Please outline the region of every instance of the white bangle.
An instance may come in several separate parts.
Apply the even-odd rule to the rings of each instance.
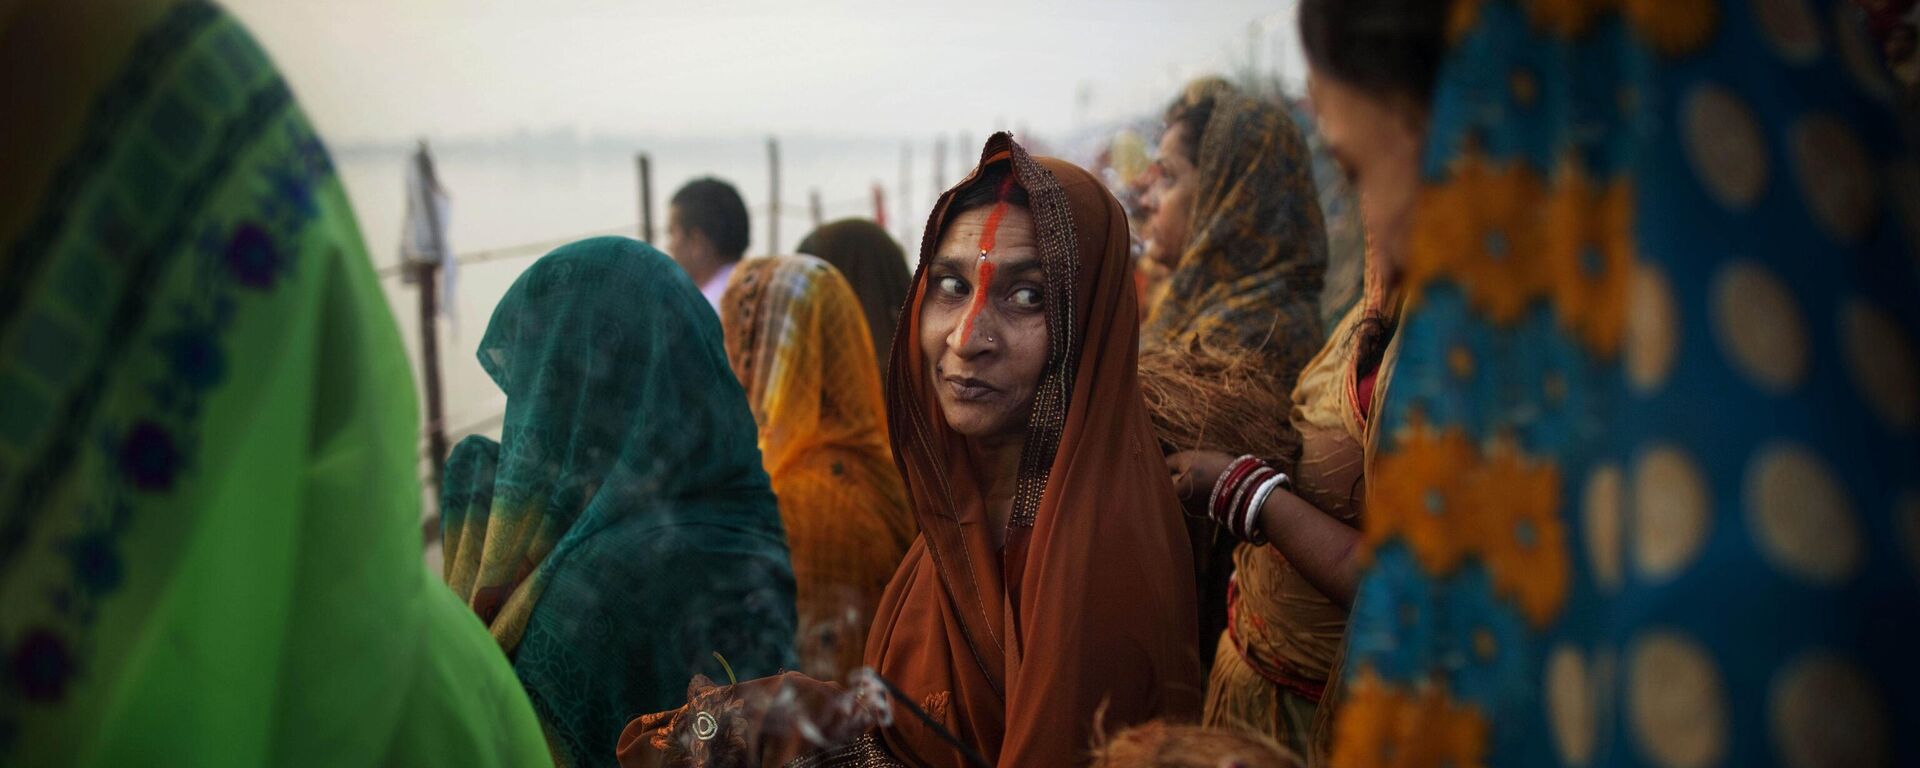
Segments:
[[[1260,511],[1274,490],[1282,486],[1290,484],[1290,478],[1283,472],[1276,471],[1274,476],[1262,483],[1252,494],[1246,514],[1244,529],[1247,541],[1257,545],[1266,543],[1266,538],[1259,528],[1258,524]]]

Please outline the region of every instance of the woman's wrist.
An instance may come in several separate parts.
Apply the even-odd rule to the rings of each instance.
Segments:
[[[1255,456],[1247,455],[1234,459],[1217,480],[1207,503],[1208,517],[1225,528],[1237,538],[1257,545],[1267,543],[1259,516],[1266,502],[1276,490],[1291,487],[1291,478]]]
[[[1292,487],[1291,478],[1284,473],[1276,470],[1271,477],[1255,490],[1247,506],[1246,515],[1247,520],[1246,527],[1249,533],[1248,541],[1257,545],[1263,544],[1267,542],[1262,518],[1266,504],[1274,493]]]

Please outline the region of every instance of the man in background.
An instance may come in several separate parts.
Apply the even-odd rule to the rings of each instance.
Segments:
[[[716,312],[735,265],[742,257],[749,245],[749,219],[745,203],[732,185],[713,177],[705,177],[690,182],[678,190],[671,199],[668,223],[666,251],[692,279]]]

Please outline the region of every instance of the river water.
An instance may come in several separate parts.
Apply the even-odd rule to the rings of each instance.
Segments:
[[[545,250],[516,247],[608,232],[638,237],[638,177],[633,149],[599,145],[556,148],[457,147],[434,152],[437,170],[451,201],[449,243],[458,254],[508,249],[509,257],[461,267],[457,274],[452,317],[440,320],[440,352],[446,416],[451,441],[472,432],[497,436],[504,398],[478,365],[473,353],[493,308],[518,275]],[[808,191],[818,188],[825,219],[873,215],[872,185],[884,184],[891,231],[915,243],[933,190],[931,141],[915,146],[907,204],[913,212],[902,226],[898,193],[903,140],[798,138],[781,141],[783,201],[778,234],[781,252],[790,252],[811,228]],[[418,291],[394,273],[404,209],[405,148],[337,150],[336,159],[373,260],[383,271],[382,283],[405,340],[420,386]],[[768,154],[764,139],[712,139],[653,144],[647,148],[651,158],[656,237],[664,242],[667,199],[684,181],[713,174],[736,184],[752,212],[752,255],[769,252]],[[949,151],[943,181],[952,182],[960,174],[959,153]]]

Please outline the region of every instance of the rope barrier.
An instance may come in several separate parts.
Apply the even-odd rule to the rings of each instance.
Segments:
[[[548,240],[469,252],[455,255],[454,261],[457,265],[464,266],[525,257],[542,254],[555,248],[584,238],[621,234],[630,235],[638,230],[638,222],[617,227],[612,227]],[[405,262],[380,267],[375,271],[382,280],[404,274],[407,266]]]
[[[455,254],[454,261],[457,265],[464,266],[507,260],[542,254],[554,248],[585,238],[609,235],[630,235],[639,230],[638,222],[630,224],[534,242]],[[844,198],[839,200],[822,202],[822,210],[837,213],[845,209],[853,215],[870,211],[871,198]],[[806,203],[783,203],[780,214],[783,219],[802,219],[811,217]],[[408,267],[405,261],[376,268],[376,275],[383,280],[402,276]]]

